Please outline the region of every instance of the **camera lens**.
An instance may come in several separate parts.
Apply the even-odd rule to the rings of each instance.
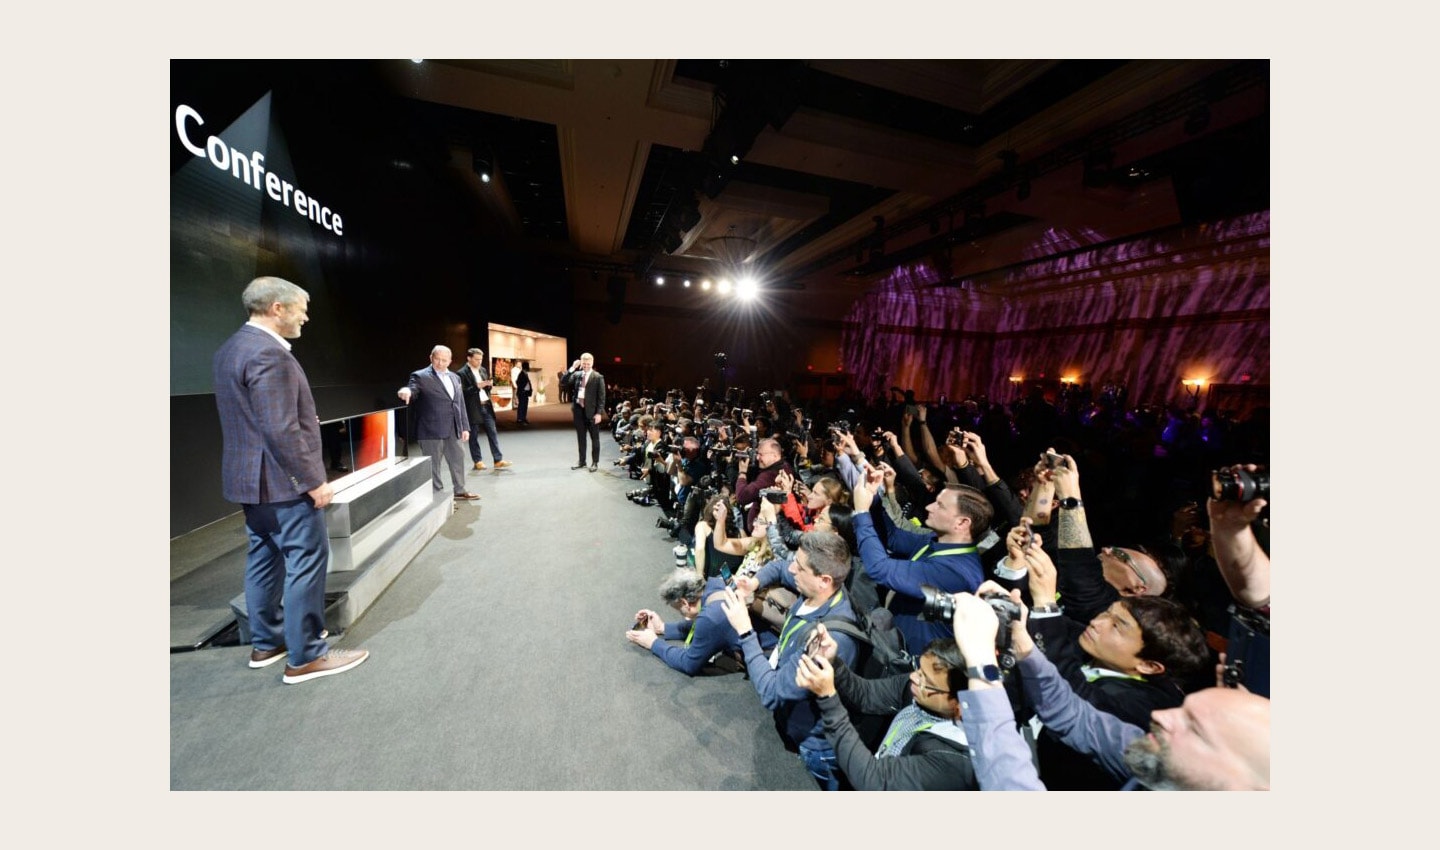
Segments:
[[[954,619],[954,602],[952,596],[931,585],[920,585],[923,597],[922,618],[927,621],[947,623]]]
[[[1242,469],[1232,472],[1224,470],[1214,471],[1212,478],[1212,497],[1218,501],[1228,501],[1247,502],[1257,498],[1269,499],[1269,487],[1268,470],[1262,469],[1252,473]]]

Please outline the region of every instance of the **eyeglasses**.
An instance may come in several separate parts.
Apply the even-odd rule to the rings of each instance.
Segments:
[[[1138,569],[1134,560],[1127,550],[1113,546],[1109,548],[1109,553],[1118,560],[1125,564],[1131,570],[1142,585],[1148,589],[1148,584],[1143,576]]]
[[[918,657],[912,659],[912,664],[911,681],[919,686],[922,692],[926,693],[941,694],[949,694],[949,689],[933,687],[929,682],[920,666],[920,661]]]

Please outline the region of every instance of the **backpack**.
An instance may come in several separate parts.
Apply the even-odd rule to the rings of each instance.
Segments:
[[[847,635],[857,642],[857,656],[851,669],[865,678],[881,678],[901,673],[910,673],[914,668],[913,657],[904,646],[903,636],[894,628],[892,616],[888,610],[880,608],[866,614],[855,613],[858,623],[854,624],[839,620],[821,620],[828,630]]]
[[[849,636],[856,642],[857,652],[851,670],[867,679],[883,678],[901,673],[910,673],[913,668],[912,656],[906,651],[902,635],[894,627],[890,612],[884,609],[878,609],[868,615],[856,613],[858,625],[841,620],[821,620],[829,631]],[[892,715],[874,715],[861,712],[857,707],[844,702],[853,726],[867,749],[873,753],[879,748],[892,718]]]

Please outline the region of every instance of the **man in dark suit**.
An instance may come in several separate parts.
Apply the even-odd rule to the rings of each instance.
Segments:
[[[484,367],[484,352],[478,348],[469,348],[467,352],[466,365],[458,371],[463,390],[467,414],[472,428],[468,442],[471,458],[477,471],[485,469],[480,444],[480,429],[484,429],[487,435],[496,470],[507,468],[512,464],[504,460],[499,446],[493,407],[489,394],[493,386],[491,376]]]
[[[470,427],[459,377],[448,371],[452,356],[449,347],[436,344],[430,355],[430,366],[411,373],[406,387],[400,389],[396,394],[408,405],[417,398],[415,433],[423,452],[432,459],[432,480],[435,491],[443,490],[439,458],[444,457],[449,468],[455,501],[479,500],[480,496],[466,491],[463,444],[468,439]]]
[[[599,443],[599,426],[605,406],[605,384],[603,375],[593,370],[594,358],[590,353],[584,353],[571,367],[562,380],[570,391],[578,444],[578,461],[572,470],[585,468],[586,436],[589,435],[591,447],[591,462],[589,468],[592,473],[597,470],[600,450]]]
[[[528,405],[532,390],[532,384],[527,372],[527,364],[523,361],[517,361],[512,370],[512,384],[514,388],[517,416],[516,420],[518,425],[528,425]]]
[[[368,651],[332,649],[324,637],[324,596],[330,549],[324,511],[334,494],[325,472],[319,423],[308,380],[285,339],[297,339],[308,318],[308,292],[278,277],[259,277],[250,282],[241,295],[250,319],[217,350],[213,360],[213,380],[223,440],[222,487],[224,498],[243,506],[249,542],[243,588],[252,642],[249,667],[261,668],[286,658],[284,684],[346,672],[368,659]]]

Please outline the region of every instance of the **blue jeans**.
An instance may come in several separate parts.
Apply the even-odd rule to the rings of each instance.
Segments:
[[[798,746],[800,756],[806,768],[824,791],[840,791],[840,776],[837,765],[837,758],[834,750],[827,741],[817,744],[803,742]]]
[[[472,462],[479,462],[483,460],[480,441],[481,430],[483,429],[487,437],[491,452],[493,461],[498,462],[504,458],[499,447],[497,430],[492,405],[488,403],[481,405],[481,414],[479,422],[471,422],[470,436],[468,441]]]
[[[249,540],[244,585],[252,648],[264,651],[286,646],[289,666],[299,667],[328,652],[328,643],[320,637],[324,623],[324,600],[330,549],[324,510],[316,509],[308,497],[291,501],[243,506]]]

